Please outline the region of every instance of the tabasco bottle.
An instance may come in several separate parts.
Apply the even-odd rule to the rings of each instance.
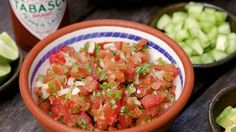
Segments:
[[[60,28],[69,24],[69,18],[67,6],[67,1],[65,0],[9,0],[11,11],[13,29],[16,41],[19,46],[27,50],[29,50],[40,40],[44,38],[51,33],[55,32],[58,28]]]

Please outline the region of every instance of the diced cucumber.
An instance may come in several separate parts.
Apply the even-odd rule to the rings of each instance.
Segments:
[[[211,40],[212,41],[213,39],[215,44],[218,33],[218,28],[217,27],[213,27],[208,33],[207,35],[210,41]]]
[[[198,37],[200,30],[199,28],[195,27],[194,28],[190,28],[189,31],[191,37],[193,38]]]
[[[213,14],[214,15],[216,11],[215,9],[206,7],[205,6],[204,11],[210,14]]]
[[[190,12],[189,15],[190,16],[197,20],[200,20],[201,14],[201,12]]]
[[[220,33],[217,37],[216,45],[216,49],[223,51],[225,51],[226,47],[227,49],[228,44],[227,39],[228,39],[227,35],[221,34]]]
[[[185,52],[188,56],[191,56],[192,55],[192,51],[193,51],[191,47],[189,45],[183,44],[182,43],[182,47]]]
[[[228,37],[228,47],[226,48],[226,52],[229,54],[231,54],[236,51],[236,34],[235,33],[231,33]]]
[[[184,12],[180,11],[173,13],[172,21],[173,23],[177,23],[185,21],[185,19],[186,19],[188,15]]]
[[[214,24],[216,23],[216,16],[206,12],[204,12],[201,14],[200,21],[208,21]]]
[[[190,17],[188,17],[185,22],[184,27],[184,29],[196,28],[200,28],[199,24],[198,23],[194,18]]]
[[[178,43],[182,48],[185,44],[186,46],[185,42],[178,42]]]
[[[188,13],[197,12],[198,13],[202,12],[203,8],[203,5],[199,3],[198,3],[191,2],[187,4],[185,8],[187,9]]]
[[[173,29],[175,26],[176,25],[171,22],[167,23],[164,27],[164,31],[168,33],[172,33],[173,31]]]
[[[193,64],[202,64],[201,59],[201,57],[199,56],[190,56],[190,59]]]
[[[203,32],[208,33],[215,25],[212,23],[208,21],[201,21],[200,24],[201,28]]]
[[[212,63],[214,62],[214,58],[209,54],[208,53],[204,53],[201,57],[201,61],[203,64],[207,64]]]
[[[213,57],[215,60],[216,61],[222,60],[223,59],[227,57],[228,55],[228,54],[222,51],[215,49],[209,52]]]
[[[235,125],[231,128],[231,132],[236,132],[236,125]]]
[[[201,45],[204,49],[211,45],[211,44],[206,34],[201,31],[199,31],[198,39],[200,40],[201,44]]]
[[[221,24],[218,29],[219,33],[228,34],[231,32],[230,26],[228,22],[224,22],[226,23]]]
[[[203,49],[199,40],[198,39],[194,39],[191,44],[191,46],[194,52],[195,51],[198,55],[202,55],[203,53]]]
[[[226,128],[227,128],[233,125],[233,123],[229,118],[234,110],[232,107],[233,106],[229,106],[225,108],[222,112],[216,119],[217,124],[218,124],[223,127]]]
[[[165,14],[161,16],[157,24],[157,28],[158,28],[162,30],[164,29],[165,25],[171,21],[171,17],[169,15]]]
[[[176,32],[182,30],[183,28],[184,22],[180,22],[176,24],[173,30]]]
[[[175,37],[177,42],[180,42],[184,40],[189,37],[188,32],[185,30],[181,30],[177,32]]]
[[[216,20],[216,25],[218,26],[222,24],[226,21],[227,15],[226,13],[218,11],[215,12]]]

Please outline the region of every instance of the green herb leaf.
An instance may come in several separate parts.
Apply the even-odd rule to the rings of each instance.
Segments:
[[[90,46],[89,43],[86,43],[84,46],[83,50],[85,51],[89,51],[88,50]]]
[[[147,72],[146,74],[147,69],[151,67],[150,64],[149,64],[145,63],[147,64],[143,64],[135,68],[135,72],[144,76],[146,76]]]
[[[165,62],[160,56],[157,60],[158,64],[163,65],[168,63],[166,62]]]
[[[102,71],[100,75],[100,81],[104,80],[106,77],[106,72],[104,71]]]
[[[81,125],[84,127],[88,126],[87,125],[87,121],[84,119],[82,119],[82,121]]]
[[[125,114],[127,112],[128,108],[126,106],[122,106],[120,110],[120,112]]]
[[[97,55],[100,51],[101,47],[97,44],[95,46],[95,54]]]
[[[73,109],[73,113],[76,113],[77,112],[77,108],[75,106]]]
[[[127,95],[129,95],[133,94],[136,90],[135,86],[134,88],[134,83],[133,83],[129,85],[127,93],[129,94]]]
[[[92,72],[92,70],[88,62],[86,65],[86,70],[90,75]]]
[[[70,92],[68,92],[65,97],[65,99],[69,100],[70,98],[71,100],[72,93]]]
[[[112,108],[117,108],[117,105],[115,99],[111,99],[110,102],[112,106]]]
[[[108,96],[113,97],[116,99],[119,99],[117,100],[121,99],[121,95],[122,91],[120,90],[110,89],[109,88],[106,92]]]
[[[56,93],[56,90],[54,86],[52,81],[48,83],[48,86],[52,93]]]
[[[103,87],[107,89],[112,88],[110,87],[114,86],[114,83],[110,82],[111,83],[105,82],[102,84],[102,88]]]

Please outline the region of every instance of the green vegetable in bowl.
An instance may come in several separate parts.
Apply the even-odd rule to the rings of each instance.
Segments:
[[[233,106],[229,106],[227,107],[226,107],[216,119],[217,124],[221,126],[226,129],[225,132],[236,132],[236,108],[231,107]]]
[[[199,3],[189,2],[185,7],[185,11],[176,11],[170,16],[167,14],[163,14],[158,21],[156,25],[157,28],[163,31],[170,37],[176,41],[184,50],[190,58],[193,64],[207,64],[222,60],[228,56],[236,51],[236,33],[231,32],[230,25],[226,20],[227,14],[221,11],[219,11],[209,7],[205,7],[203,4]]]

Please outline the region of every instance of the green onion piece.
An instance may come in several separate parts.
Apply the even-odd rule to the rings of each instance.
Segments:
[[[112,88],[110,87],[114,86],[114,83],[111,82],[107,83],[109,82],[105,82],[102,84],[102,88],[103,87],[107,89]]]
[[[70,98],[71,100],[72,93],[70,92],[68,92],[65,97],[65,99],[69,100]]]
[[[143,64],[135,68],[135,72],[144,76],[146,76],[147,72],[146,74],[147,69],[151,67],[150,64],[149,64],[145,63],[147,64]]]
[[[117,108],[117,107],[115,99],[111,99],[110,102],[112,106],[112,108]]]
[[[86,43],[84,46],[83,50],[85,51],[89,51],[88,50],[90,46],[89,43]]]
[[[110,89],[109,88],[106,92],[107,95],[115,98],[116,99],[121,99],[121,95],[122,91],[120,90]]]
[[[122,106],[120,110],[121,113],[126,113],[128,109],[126,106]]]
[[[104,71],[102,71],[100,75],[100,81],[104,80],[106,77],[106,72]]]
[[[87,121],[84,119],[82,119],[82,124],[81,125],[85,128],[87,125]]]
[[[86,70],[90,75],[92,72],[92,70],[88,62],[86,65]]]
[[[52,81],[48,83],[48,86],[52,93],[56,93],[56,90],[54,86]]]
[[[134,83],[133,83],[129,85],[127,93],[129,94],[127,95],[129,95],[133,94],[136,90],[135,86],[134,88]]]
[[[101,47],[97,44],[95,46],[95,50],[96,56],[100,51]]]

